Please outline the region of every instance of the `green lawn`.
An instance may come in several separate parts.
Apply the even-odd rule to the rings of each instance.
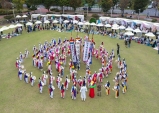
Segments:
[[[149,47],[132,42],[131,48],[125,48],[123,40],[114,39],[97,35],[94,36],[94,40],[96,41],[96,47],[100,47],[99,46],[103,40],[106,50],[111,51],[113,47],[116,53],[116,43],[120,44],[120,48],[121,57],[126,59],[128,66],[128,89],[126,94],[122,94],[122,91],[120,91],[120,95],[118,99],[115,99],[114,95],[114,91],[111,90],[109,97],[105,95],[105,88],[102,89],[102,97],[96,97],[92,99],[87,96],[86,102],[82,102],[79,93],[76,100],[72,100],[70,97],[70,89],[73,84],[69,84],[69,89],[66,93],[66,98],[61,100],[60,96],[60,92],[57,88],[57,86],[54,81],[55,90],[53,99],[50,99],[47,86],[44,87],[43,94],[39,94],[38,84],[38,80],[36,80],[34,88],[29,85],[31,84],[25,84],[24,81],[20,81],[17,76],[17,70],[15,67],[15,62],[20,52],[24,52],[26,47],[31,53],[28,59],[25,59],[24,64],[25,67],[28,72],[32,71],[37,78],[41,76],[43,73],[36,68],[32,66],[32,49],[33,45],[38,46],[39,42],[43,43],[46,40],[50,41],[53,38],[59,38],[57,37],[66,38],[64,37],[70,38],[70,33],[59,33],[55,31],[39,31],[32,33],[24,33],[20,36],[10,39],[3,39],[0,42],[0,91],[0,113],[46,113],[50,112],[55,113],[114,113],[159,113],[159,100],[158,96],[159,92],[158,88],[159,84],[158,80],[159,78],[158,68],[159,62],[159,56],[156,51]],[[118,70],[116,64],[117,63],[113,63],[113,73],[109,77],[104,79],[104,84],[108,79],[111,84],[111,89],[114,85],[113,78]],[[91,72],[97,71],[101,66],[100,62],[93,58],[93,64],[91,67]],[[81,77],[85,75],[85,67],[82,62],[81,69],[78,73]],[[65,75],[68,74],[68,64],[65,70]],[[53,68],[53,74],[57,77],[57,72]],[[73,31],[73,37],[76,37],[76,33]],[[86,34],[79,34],[82,38]],[[88,90],[87,94],[88,96],[89,92]]]

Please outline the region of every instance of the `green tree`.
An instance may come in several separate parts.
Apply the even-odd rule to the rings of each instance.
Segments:
[[[84,1],[88,4],[88,7],[92,7],[95,3],[95,0],[88,0]]]
[[[134,9],[136,13],[139,13],[139,9],[141,13],[142,12],[146,9],[147,4],[148,6],[149,0],[134,0]]]
[[[40,4],[42,2],[39,0],[25,0],[25,2],[28,8],[32,8],[31,7],[36,9],[36,5]]]
[[[69,0],[69,6],[73,8],[74,11],[76,11],[76,8],[81,6],[82,4],[82,0]]]
[[[55,3],[55,0],[44,0],[44,3],[43,4],[48,11],[49,11],[50,7]]]
[[[116,4],[117,6],[117,2],[118,4],[119,0],[112,0],[113,2],[113,8]]]
[[[129,3],[129,0],[120,0],[119,4],[120,10],[121,8],[122,16],[123,16],[125,8],[127,8]]]
[[[103,11],[104,12],[108,12],[111,8],[113,5],[113,1],[111,0],[101,0],[100,5]]]
[[[57,5],[59,5],[63,11],[63,6],[69,6],[69,1],[67,0],[56,0]]]
[[[25,0],[13,0],[13,2],[17,10],[19,11],[23,9],[23,5],[25,2]]]

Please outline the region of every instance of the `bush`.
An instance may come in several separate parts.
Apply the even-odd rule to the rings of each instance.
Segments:
[[[14,12],[10,10],[0,9],[0,15],[14,14],[12,13]]]
[[[12,15],[6,15],[8,16],[4,16],[4,20],[5,19],[9,20],[14,18],[14,16]]]
[[[92,17],[96,19],[99,19],[99,15],[97,14],[92,14]]]
[[[157,19],[152,19],[152,22],[157,22]]]
[[[95,18],[91,18],[89,22],[92,23],[96,23],[96,19]]]

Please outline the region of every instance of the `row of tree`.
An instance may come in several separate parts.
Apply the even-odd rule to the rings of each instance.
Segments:
[[[27,4],[28,7],[36,7],[36,5],[41,4],[43,4],[49,12],[50,7],[53,6],[60,6],[63,10],[63,6],[68,6],[72,7],[75,12],[76,10],[76,8],[83,6],[85,5],[83,4],[88,4],[88,7],[90,7],[97,3],[98,3],[98,5],[102,8],[103,12],[107,12],[106,13],[112,8],[113,10],[115,6],[118,6],[121,10],[123,14],[124,12],[124,10],[129,7],[129,8],[134,9],[136,13],[143,12],[149,3],[151,1],[147,0],[12,0],[12,1],[15,5],[17,9],[17,10],[21,10],[23,8],[23,4]],[[153,0],[156,1],[156,9],[158,9],[159,5],[159,3],[158,5],[159,0]],[[0,0],[1,3],[4,3],[4,1],[9,1],[7,0]]]

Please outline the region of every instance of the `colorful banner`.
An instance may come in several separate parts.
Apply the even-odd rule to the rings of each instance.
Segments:
[[[88,59],[90,50],[91,42],[85,41],[84,47],[83,60],[83,61],[87,61]]]
[[[75,46],[73,41],[70,41],[70,46],[72,57],[72,61],[75,62],[76,62],[76,57],[75,50]]]
[[[92,57],[93,47],[93,43],[91,43],[90,52],[90,64],[92,64]]]
[[[76,49],[76,53],[77,61],[80,61],[80,46],[81,42],[80,44],[80,38],[76,38],[76,44],[75,45]]]

